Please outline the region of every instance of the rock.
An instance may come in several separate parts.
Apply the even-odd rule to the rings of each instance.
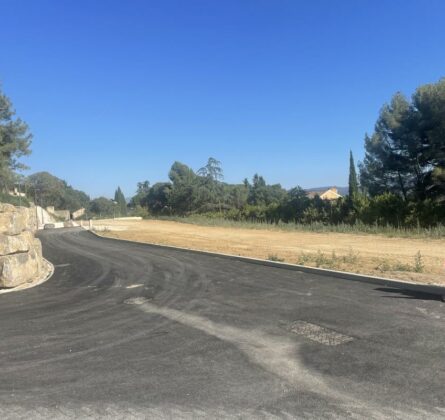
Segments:
[[[16,207],[10,204],[6,203],[0,203],[0,211],[1,213],[6,212],[14,212],[16,211]]]
[[[8,288],[15,287],[24,283],[29,282],[37,278],[40,274],[43,262],[38,257],[37,250],[33,249],[28,252],[9,255],[0,257],[0,287]]]
[[[9,235],[18,235],[23,231],[27,229],[28,223],[28,219],[25,214],[25,212],[19,211],[12,212],[0,212],[0,232]]]
[[[41,242],[35,238],[33,233],[37,227],[36,208],[15,207],[9,204],[0,203],[0,287],[12,288],[34,280],[43,274],[44,263],[43,262]]]
[[[37,221],[36,208],[34,207],[30,207],[32,208],[27,209],[28,217],[27,229],[33,232],[35,232],[37,229]]]
[[[33,246],[34,250],[40,258],[41,256],[42,258],[42,245],[40,240],[36,238],[33,238]]]
[[[24,231],[18,235],[12,236],[10,235],[0,234],[0,255],[4,255],[13,254],[19,252],[26,252],[30,250],[34,245],[34,237],[31,231]]]
[[[23,207],[14,207],[13,205],[4,203],[0,203],[0,231],[5,233],[4,228],[5,223],[12,218],[20,221],[20,227],[25,226],[26,231],[27,230],[33,231],[37,230],[37,223],[36,208],[34,207],[29,208]],[[15,233],[8,233],[11,234],[17,234]],[[17,229],[14,230],[16,233]]]

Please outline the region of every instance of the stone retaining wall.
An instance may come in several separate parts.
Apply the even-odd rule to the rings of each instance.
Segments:
[[[42,250],[40,240],[34,237],[34,233],[37,229],[36,208],[15,207],[9,204],[0,203],[0,288],[10,288],[18,286],[25,283],[34,281],[44,274],[44,261],[42,255]]]

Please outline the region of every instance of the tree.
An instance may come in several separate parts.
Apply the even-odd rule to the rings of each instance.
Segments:
[[[249,191],[245,184],[239,185],[226,185],[225,188],[227,192],[228,197],[227,201],[231,208],[241,209],[243,207],[247,204],[248,195]]]
[[[88,208],[90,200],[90,198],[87,194],[68,185],[67,182],[47,172],[39,172],[26,177],[25,184],[26,192],[29,198],[35,201],[35,204],[42,206],[42,207],[53,206],[57,209],[75,211],[81,208]]]
[[[193,170],[186,165],[176,161],[172,166],[169,173],[169,177],[172,182],[171,190],[169,196],[169,205],[179,214],[185,214],[191,212],[194,208],[198,207],[197,198],[198,200],[198,182],[197,177]]]
[[[139,182],[137,184],[137,188],[136,195],[131,198],[130,205],[132,208],[136,208],[137,206],[146,207],[147,207],[147,197],[150,190],[150,182],[146,180],[147,181]]]
[[[28,126],[19,118],[14,118],[15,112],[9,99],[0,91],[0,174],[1,188],[6,191],[10,189],[12,185],[14,177],[14,171],[24,169],[27,167],[19,162],[19,157],[31,154],[30,147],[32,136],[28,130]]]
[[[222,207],[222,203],[224,200],[224,189],[221,182],[224,178],[221,162],[211,157],[210,157],[206,165],[198,170],[198,174],[200,178],[199,193],[199,203],[205,203],[207,209],[212,210],[214,206],[218,208],[221,213]]]
[[[118,186],[117,190],[115,192],[114,200],[117,204],[117,208],[119,212],[119,216],[126,216],[127,212],[127,205],[125,197],[120,187]]]
[[[198,170],[198,175],[204,177],[208,178],[215,182],[222,181],[224,178],[223,171],[221,166],[221,162],[217,160],[214,158],[210,157],[206,165]]]
[[[428,197],[438,199],[442,201],[445,200],[445,77],[437,83],[424,85],[418,88],[413,96],[413,107],[417,113],[416,121],[420,152],[419,161],[420,166],[426,167],[425,186],[426,190],[424,194]]]
[[[355,166],[353,155],[351,150],[350,152],[349,174],[349,200],[352,204],[352,202],[357,195],[359,191],[358,182]]]
[[[252,181],[252,185],[249,185],[249,192],[248,203],[252,205],[265,206],[272,204],[278,204],[286,199],[287,194],[280,184],[267,185],[265,180],[261,175],[255,174]]]
[[[137,194],[142,194],[140,195],[148,194],[148,193],[150,189],[150,183],[147,179],[146,181],[140,182],[137,183]]]
[[[289,218],[295,221],[299,221],[302,217],[304,212],[310,205],[310,200],[302,187],[298,186],[291,189],[288,194],[288,199],[287,203],[290,208],[291,217]]]
[[[172,184],[163,182],[165,183],[157,183],[152,186],[147,196],[147,203],[148,207],[152,213],[156,214],[163,213],[170,213],[169,203],[170,201],[170,196],[172,188]]]
[[[391,103],[383,107],[376,124],[374,133],[370,137],[365,135],[365,158],[360,170],[362,183],[372,196],[389,192],[400,195],[406,200],[408,195],[413,191],[416,184],[415,157],[416,153],[413,140],[414,135],[410,127],[412,118],[410,103],[404,96],[399,93],[392,98]]]
[[[252,184],[250,187],[248,202],[253,205],[266,205],[266,183],[263,177],[255,173],[252,180]]]
[[[110,217],[114,215],[115,205],[112,200],[104,197],[99,197],[92,200],[89,207],[90,212],[96,215],[100,218],[106,217]]]
[[[361,183],[372,196],[389,192],[401,196],[405,201],[409,200],[420,201],[430,198],[435,199],[443,199],[445,195],[445,186],[443,174],[445,170],[445,79],[441,79],[438,83],[422,86],[417,89],[410,101],[399,93],[392,98],[391,102],[382,108],[373,135],[365,137],[365,158],[360,167],[360,177]]]

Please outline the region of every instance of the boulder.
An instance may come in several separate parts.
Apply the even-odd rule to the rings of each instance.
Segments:
[[[40,241],[34,237],[33,233],[36,229],[36,208],[15,207],[9,204],[0,203],[0,287],[4,287],[9,288],[18,286],[24,283],[30,282],[42,275],[44,265],[42,255],[42,249]]]
[[[0,255],[5,255],[12,254],[20,252],[26,252],[30,250],[34,245],[34,237],[31,231],[25,231],[17,235],[13,236],[0,233]]]
[[[16,211],[16,207],[11,204],[5,203],[0,203],[0,213],[7,212],[14,212]]]
[[[36,253],[38,257],[42,258],[42,246],[41,241],[37,238],[33,238],[33,247],[32,247]]]
[[[24,211],[15,211],[13,212],[0,212],[0,233],[3,233],[7,235],[18,235],[23,231],[27,229],[28,223],[28,218]]]
[[[34,249],[32,249],[28,252],[9,255],[0,257],[0,287],[9,288],[18,286],[24,283],[32,281],[40,275],[42,268],[42,261],[38,256],[38,252]]]
[[[24,218],[25,218],[26,224],[26,230],[28,230],[34,232],[38,229],[37,222],[36,208],[34,207],[27,208],[23,207],[19,207],[18,211],[22,213]]]
[[[37,221],[36,208],[34,207],[32,207],[27,209],[26,208],[28,217],[27,220],[27,230],[34,232],[37,230]]]

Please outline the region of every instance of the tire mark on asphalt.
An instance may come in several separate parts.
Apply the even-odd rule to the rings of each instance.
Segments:
[[[294,391],[309,392],[329,398],[348,413],[352,418],[381,419],[391,418],[408,419],[419,418],[419,413],[426,414],[419,408],[403,412],[392,407],[386,407],[379,403],[366,402],[349,394],[340,391],[327,384],[322,377],[305,367],[299,355],[300,344],[292,339],[266,333],[260,330],[248,330],[212,321],[205,317],[170,308],[157,306],[149,302],[142,300],[137,302],[136,307],[146,313],[158,315],[188,327],[194,328],[235,346],[246,355],[251,362],[287,382]]]
[[[138,304],[138,308],[146,313],[159,315],[189,327],[195,328],[207,334],[234,345],[244,353],[254,364],[258,365],[267,371],[279,377],[298,389],[324,395],[331,398],[351,401],[351,397],[343,394],[327,385],[322,378],[304,367],[298,355],[299,344],[293,340],[269,334],[259,330],[249,330],[214,322],[204,317],[165,307],[160,307],[145,301]]]

